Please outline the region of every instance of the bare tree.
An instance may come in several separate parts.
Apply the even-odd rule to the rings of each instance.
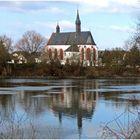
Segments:
[[[134,66],[132,67],[140,66],[140,60],[139,62],[140,58],[140,50],[138,46],[137,45],[133,45],[129,51],[129,53],[128,51],[125,58],[125,62],[127,65]]]
[[[139,49],[140,51],[140,16],[137,24],[137,31],[135,39],[136,45]]]
[[[123,47],[125,51],[129,51],[134,44],[134,38],[131,38],[129,39],[124,42],[124,46]]]
[[[42,49],[43,48],[46,46],[47,41],[43,36],[38,33],[34,31],[28,31],[24,33],[22,37],[16,44],[16,46],[17,50],[27,52],[31,54],[33,54],[37,52],[40,52]]]
[[[139,130],[140,128],[140,113],[138,108],[136,106],[136,110],[132,111],[131,109],[130,111],[129,105],[125,110],[124,112],[123,112],[115,118],[109,122],[104,125],[102,130],[101,131],[101,137],[105,139],[135,139],[140,138],[139,136],[140,132]],[[136,102],[140,103],[139,102],[136,98],[135,102]],[[134,116],[132,117],[129,116]]]
[[[46,62],[45,63],[50,61],[49,55],[49,51],[47,50],[46,52],[45,49],[46,48],[42,49],[41,56],[40,57],[42,62]]]
[[[139,15],[137,26],[137,35],[140,36],[140,17]]]
[[[133,36],[132,38],[131,38],[127,41],[126,42],[124,47],[126,51],[125,60],[125,64],[130,66],[137,67],[135,66],[140,66],[140,60],[139,62],[140,58],[140,17],[138,20],[136,32]]]

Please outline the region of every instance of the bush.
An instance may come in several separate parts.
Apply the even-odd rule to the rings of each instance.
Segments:
[[[89,78],[95,78],[99,77],[99,73],[96,69],[95,67],[88,67],[87,66],[86,70],[85,74],[86,72],[86,77]]]
[[[112,74],[115,75],[113,74],[118,75],[122,75],[124,73],[125,69],[125,67],[121,65],[113,65],[111,68]]]

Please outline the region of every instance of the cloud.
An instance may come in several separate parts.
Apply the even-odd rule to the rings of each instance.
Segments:
[[[55,32],[56,28],[57,22],[52,22],[34,21],[36,22],[26,24],[21,22],[17,23],[15,27],[15,25],[10,26],[13,27],[11,28],[18,29],[19,31],[24,30],[24,31],[31,30],[35,30],[47,33],[48,32],[53,33],[51,32]],[[75,24],[74,24],[71,22],[67,20],[61,20],[60,22],[59,20],[60,31],[66,31],[73,30],[75,28]]]
[[[140,10],[140,3],[138,3],[138,0],[99,0],[101,1],[97,0],[83,0],[82,3],[81,2],[80,4],[78,0],[77,1],[79,4],[80,6],[81,4],[82,10],[83,8],[85,12],[93,12],[97,11],[106,12],[114,12],[129,13],[134,12]]]
[[[116,2],[122,5],[137,6],[138,6],[138,0],[117,0]]]
[[[116,25],[112,25],[111,24],[110,29],[120,32],[125,32],[134,33],[135,31],[135,29],[128,26],[120,26]]]
[[[63,2],[75,3],[81,10],[82,11],[86,13],[88,13],[97,11],[114,12],[133,12],[137,11],[136,12],[140,11],[140,1],[138,0],[82,0],[82,3],[81,0],[63,0],[60,2],[64,1]],[[59,0],[50,0],[52,1],[57,2],[61,0]],[[48,0],[46,0],[48,1],[50,1]]]
[[[73,29],[75,26],[76,25],[72,22],[65,20],[61,20],[62,21],[59,21],[61,27],[63,27],[61,28],[65,30],[66,28],[66,30]]]
[[[47,12],[58,13],[63,12],[62,7],[61,9],[53,5],[62,4],[73,4],[77,5],[80,10],[84,13],[88,13],[97,11],[106,12],[128,12],[136,12],[140,11],[140,4],[139,0],[82,0],[82,3],[81,0],[48,0],[40,1],[36,0],[32,1],[24,0],[25,1],[15,0],[11,0],[9,1],[0,1],[0,7],[3,8],[14,11],[23,12],[28,12],[28,11],[36,13],[39,12]]]
[[[34,27],[38,28],[39,29],[49,29],[54,30],[56,26],[56,23],[54,22],[43,22],[37,21],[35,22],[34,23]]]
[[[88,5],[100,7],[106,7],[113,3],[115,3],[121,5],[137,6],[138,6],[139,2],[138,0],[82,0],[82,3],[81,0],[64,0],[62,1],[69,2],[74,2],[85,5]],[[56,0],[58,1],[60,0]]]
[[[14,12],[24,12],[39,13],[43,12],[56,13],[61,13],[64,11],[58,7],[54,6],[52,6],[54,2],[52,1],[53,2],[47,1],[24,1],[26,0],[22,1],[12,0],[10,1],[0,1],[0,8]]]
[[[44,22],[36,21],[34,24],[35,27],[42,29],[48,29],[48,28],[54,31],[55,31],[57,23],[55,22]],[[67,20],[62,20],[60,21],[59,22],[60,30],[67,30],[68,31],[74,29],[75,25],[71,22]]]

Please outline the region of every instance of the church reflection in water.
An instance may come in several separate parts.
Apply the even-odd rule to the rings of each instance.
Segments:
[[[30,116],[31,117],[35,116],[36,117],[46,112],[53,112],[55,116],[58,116],[58,121],[59,119],[60,124],[63,123],[63,117],[67,116],[70,117],[75,118],[77,121],[77,127],[80,133],[81,130],[83,125],[83,119],[92,119],[96,105],[96,103],[98,100],[98,93],[94,92],[89,92],[85,90],[88,89],[97,89],[99,84],[95,81],[78,81],[73,83],[73,81],[69,82],[69,85],[65,80],[59,84],[61,84],[61,87],[57,88],[53,88],[47,91],[19,91],[20,92],[14,95],[1,95],[0,98],[0,104],[1,114],[3,118],[10,115],[10,113],[14,113],[15,109],[17,112],[20,108],[20,112],[24,112]]]
[[[92,83],[86,81],[84,84],[79,83],[79,87],[72,87],[70,88],[64,87],[62,91],[63,93],[58,96],[56,95],[53,96],[52,105],[51,107],[53,111],[57,114],[58,114],[59,119],[60,123],[62,122],[62,118],[63,116],[67,116],[76,117],[77,119],[77,125],[78,129],[81,129],[82,127],[82,122],[83,118],[86,118],[91,119],[93,115],[96,104],[98,97],[98,93],[87,92],[85,89],[92,88],[95,89],[97,85],[95,84],[97,83]],[[91,83],[92,85],[92,87],[91,87]]]

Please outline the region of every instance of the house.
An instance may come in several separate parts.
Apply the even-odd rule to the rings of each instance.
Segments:
[[[12,53],[12,58],[11,62],[14,63],[20,64],[27,63],[27,59],[24,52],[20,51],[16,51]]]
[[[79,62],[84,66],[97,66],[98,64],[98,52],[97,47],[90,31],[81,31],[81,23],[79,13],[77,9],[77,14],[75,23],[76,29],[76,31],[74,32],[60,32],[60,27],[58,23],[56,27],[56,32],[52,34],[49,40],[45,49],[46,52],[48,52],[49,58],[50,59],[59,59],[61,62],[61,64],[65,64],[68,61],[75,61]]]
[[[31,54],[27,53],[29,52],[21,51],[16,51],[12,53],[11,56],[11,61],[8,62],[10,63],[14,63],[21,64],[34,62],[35,63],[40,63],[41,62],[40,55],[41,57],[41,53],[39,52],[38,52]]]

